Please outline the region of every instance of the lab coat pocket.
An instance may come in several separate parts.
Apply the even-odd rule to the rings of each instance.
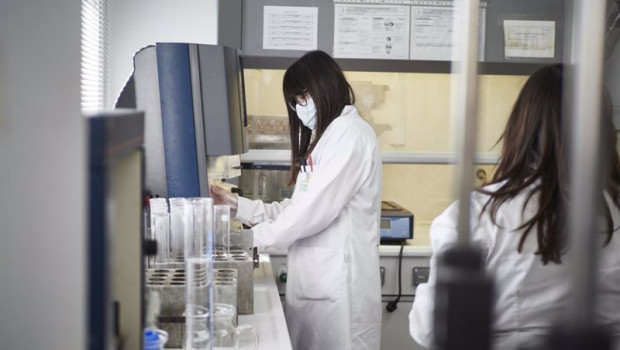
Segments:
[[[335,301],[340,298],[343,273],[344,254],[339,250],[330,248],[312,247],[306,247],[299,250],[297,256],[297,272],[295,277],[299,290],[300,299],[313,300],[326,300]]]

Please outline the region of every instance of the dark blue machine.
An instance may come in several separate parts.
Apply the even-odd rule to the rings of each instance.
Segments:
[[[208,197],[207,156],[238,155],[247,151],[247,142],[244,132],[247,122],[245,104],[242,60],[238,50],[220,45],[208,45],[181,43],[158,43],[142,49],[134,56],[134,72],[122,91],[116,103],[117,107],[136,108],[145,112],[146,189],[150,194],[162,197]]]

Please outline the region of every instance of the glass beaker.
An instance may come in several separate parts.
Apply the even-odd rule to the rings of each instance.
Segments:
[[[213,205],[214,217],[215,251],[216,249],[216,254],[228,259],[230,240],[230,206],[225,204]]]
[[[209,310],[205,307],[197,305],[187,304],[185,312],[185,332],[184,349],[189,350],[211,350],[212,340],[211,338],[212,330]]]
[[[230,348],[237,349],[239,348],[241,333],[248,331],[252,336],[253,342],[252,349],[256,350],[258,345],[258,335],[252,326],[246,325],[242,325],[236,326],[234,320],[235,316],[230,305],[216,303],[214,309],[214,332],[213,343],[214,349]]]

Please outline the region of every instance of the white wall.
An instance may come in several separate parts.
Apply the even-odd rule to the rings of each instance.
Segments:
[[[133,54],[144,46],[158,42],[187,42],[207,44],[217,44],[217,0],[109,0],[109,37],[110,67],[107,100],[107,106],[112,107],[121,89],[133,70]]]
[[[0,5],[0,349],[53,349],[74,350],[86,348],[85,217],[86,213],[84,124],[80,112],[80,0],[1,0]]]

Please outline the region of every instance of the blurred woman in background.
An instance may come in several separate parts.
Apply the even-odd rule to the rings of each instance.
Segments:
[[[470,226],[472,243],[482,248],[485,254],[486,270],[495,282],[495,297],[493,303],[492,343],[495,349],[514,349],[535,344],[547,333],[552,323],[560,319],[563,310],[567,305],[570,288],[569,274],[573,268],[570,256],[565,254],[570,247],[567,241],[568,159],[569,139],[563,129],[565,121],[562,117],[563,69],[561,64],[540,68],[526,82],[514,106],[502,136],[503,148],[495,174],[490,184],[472,193]],[[592,118],[601,118],[603,147],[607,152],[604,193],[599,194],[604,210],[600,232],[595,232],[604,247],[600,252],[598,321],[612,330],[616,337],[620,335],[620,237],[614,233],[620,223],[620,165],[616,148],[616,135],[611,116],[611,105],[606,102],[604,113],[593,113]],[[436,277],[436,256],[457,243],[458,205],[454,203],[433,221],[430,232],[433,255],[431,259],[431,273],[428,283],[418,286],[414,303],[410,315],[410,335],[420,344],[429,347],[433,341],[433,316]]]

